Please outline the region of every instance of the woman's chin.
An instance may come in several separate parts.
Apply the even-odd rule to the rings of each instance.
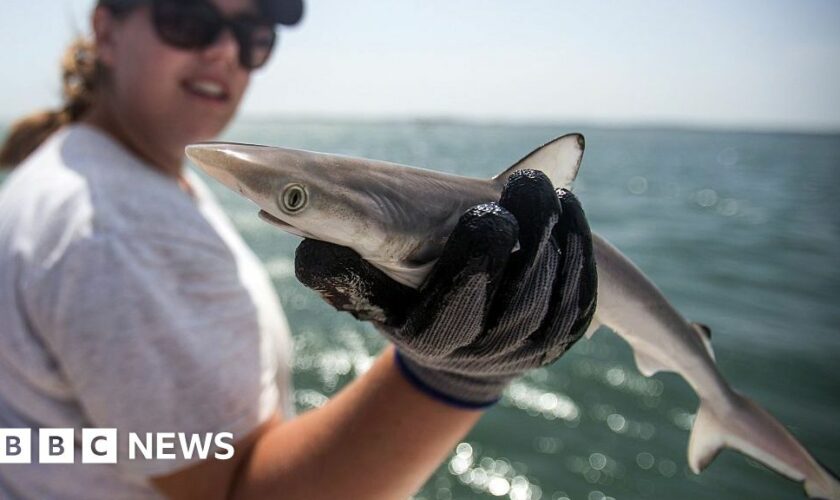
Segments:
[[[182,136],[186,145],[198,142],[215,140],[228,123],[210,123],[209,119],[208,121],[188,128],[185,134]]]

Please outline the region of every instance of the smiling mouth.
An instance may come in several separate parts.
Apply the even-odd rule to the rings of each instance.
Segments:
[[[279,228],[287,232],[303,238],[315,238],[314,236],[287,223],[263,210],[260,210],[257,215],[263,220],[274,226]]]
[[[182,88],[190,94],[201,98],[219,102],[225,102],[229,100],[229,93],[224,85],[214,81],[201,79],[203,80],[187,80],[182,83]]]

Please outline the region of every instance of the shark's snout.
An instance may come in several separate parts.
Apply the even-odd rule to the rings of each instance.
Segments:
[[[212,143],[188,145],[185,150],[185,152],[188,158],[205,172],[209,175],[236,192],[242,193],[242,189],[238,185],[237,179],[232,173],[231,159],[229,153],[220,144]]]
[[[263,156],[269,148],[258,146],[231,143],[211,142],[190,145],[186,147],[185,152],[188,158],[209,175],[234,191],[263,206],[271,196],[272,190],[271,186],[273,177],[277,175]]]
[[[185,151],[188,158],[203,169],[218,163],[223,154],[222,150],[217,143],[199,143],[186,146]]]

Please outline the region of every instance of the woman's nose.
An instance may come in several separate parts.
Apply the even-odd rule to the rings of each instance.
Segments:
[[[217,60],[238,64],[240,47],[239,44],[230,28],[224,28],[214,42],[203,50],[202,54],[206,59],[214,61]]]

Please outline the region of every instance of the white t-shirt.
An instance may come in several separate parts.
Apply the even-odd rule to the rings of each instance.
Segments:
[[[288,326],[268,276],[254,254],[248,249],[201,180],[191,172],[186,173],[195,198],[182,191],[173,180],[147,166],[104,133],[79,123],[58,131],[9,176],[0,189],[0,428],[32,428],[32,465],[0,465],[0,498],[66,498],[71,499],[156,498],[148,477],[170,473],[197,460],[182,457],[176,440],[177,460],[128,459],[128,433],[232,433],[235,442],[277,411],[291,417]],[[118,465],[81,464],[81,428],[118,428]],[[75,428],[75,464],[69,465],[38,464],[38,432],[40,428]]]

